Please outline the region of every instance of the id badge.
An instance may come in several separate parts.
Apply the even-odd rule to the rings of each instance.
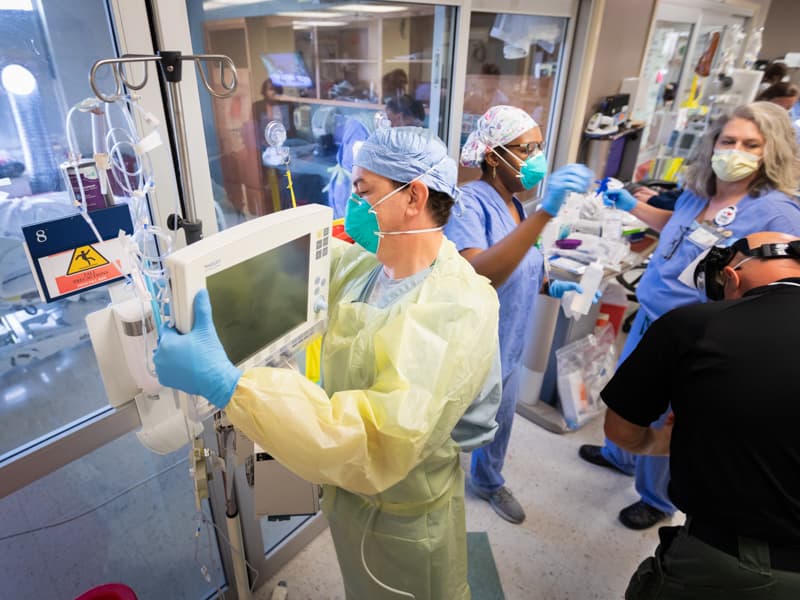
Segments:
[[[698,247],[704,250],[712,247],[723,237],[719,232],[703,224],[700,224],[689,234],[688,239]]]

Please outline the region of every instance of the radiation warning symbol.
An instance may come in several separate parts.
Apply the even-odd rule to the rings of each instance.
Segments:
[[[67,275],[71,275],[96,268],[96,267],[109,264],[109,261],[103,256],[91,245],[86,245],[76,248],[73,252],[67,272]]]

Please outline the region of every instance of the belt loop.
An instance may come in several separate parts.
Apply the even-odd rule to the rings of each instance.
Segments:
[[[769,546],[766,542],[742,536],[738,536],[739,562],[742,567],[763,575],[771,575],[771,563]]]

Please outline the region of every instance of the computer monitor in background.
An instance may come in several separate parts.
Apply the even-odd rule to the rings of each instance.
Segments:
[[[305,66],[304,61],[299,52],[288,52],[284,53],[275,53],[261,54],[260,57],[272,83],[275,86],[289,87],[302,89],[311,88],[313,85],[313,81]]]

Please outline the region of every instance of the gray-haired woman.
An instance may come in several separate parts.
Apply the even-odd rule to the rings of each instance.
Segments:
[[[791,122],[785,110],[770,102],[756,102],[738,107],[712,124],[700,142],[694,161],[685,172],[685,191],[677,200],[674,212],[659,209],[637,200],[624,190],[608,191],[606,199],[620,208],[629,211],[660,233],[660,241],[637,288],[640,308],[621,356],[620,363],[631,353],[651,323],[669,311],[680,306],[705,300],[703,293],[682,282],[680,276],[705,250],[715,245],[724,245],[758,231],[774,231],[800,235],[800,206],[796,198],[800,169],[797,144]],[[581,457],[594,464],[611,467],[636,476],[636,488],[642,499],[619,513],[620,522],[632,529],[645,529],[672,515],[676,509],[668,497],[669,465],[667,457],[635,456],[607,440],[604,447],[585,445],[580,450]]]

